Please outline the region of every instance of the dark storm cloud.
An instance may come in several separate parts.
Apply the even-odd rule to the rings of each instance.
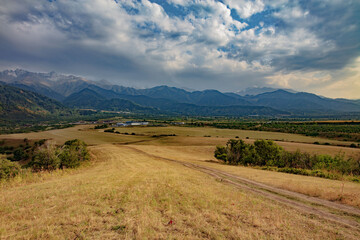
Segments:
[[[359,16],[360,8],[360,1],[301,1],[297,4],[302,11],[307,12],[307,16],[301,18],[297,20],[289,19],[285,23],[280,31],[291,31],[291,29],[304,27],[308,28],[317,38],[324,40],[319,48],[326,51],[313,52],[303,49],[294,56],[286,56],[274,60],[273,64],[277,69],[298,70],[305,69],[328,70],[341,69],[354,60],[360,55],[360,20]]]
[[[90,2],[85,0],[64,1],[26,0],[20,2],[8,0],[3,0],[0,9],[0,60],[1,68],[20,67],[45,71],[50,70],[81,75],[96,79],[107,79],[117,83],[135,86],[149,86],[164,84],[203,89],[208,88],[216,88],[222,90],[232,90],[251,86],[274,85],[283,85],[287,87],[312,88],[307,82],[318,81],[312,85],[322,87],[340,81],[342,77],[352,75],[344,70],[359,58],[360,19],[357,15],[360,10],[360,1],[327,1],[247,0],[193,0],[142,1],[128,0],[95,0]],[[312,76],[328,76],[322,78]]]

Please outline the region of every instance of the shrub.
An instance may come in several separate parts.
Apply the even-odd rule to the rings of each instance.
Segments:
[[[257,165],[261,165],[259,166],[265,165],[272,166],[276,166],[280,165],[282,148],[270,140],[257,140],[254,142],[255,150],[259,157],[259,161]]]
[[[93,128],[96,129],[101,129],[108,128],[108,124],[104,124],[102,125],[97,125]]]
[[[29,157],[27,153],[25,152],[23,148],[19,148],[15,150],[13,154],[13,161],[18,161],[25,160]]]
[[[214,151],[214,156],[215,158],[225,162],[226,164],[227,160],[227,151],[225,147],[221,146],[217,146],[215,152]]]
[[[114,133],[115,129],[116,128],[110,128],[112,129],[107,129],[103,131],[106,132]]]
[[[227,143],[226,147],[223,147],[219,146],[216,148],[214,156],[218,159],[223,161],[226,163],[234,165],[256,165],[255,161],[256,162],[258,158],[257,154],[253,145],[247,144],[242,140],[229,140]]]
[[[58,148],[52,143],[48,142],[47,141],[44,145],[35,150],[32,160],[29,164],[33,169],[34,171],[49,170],[47,171],[58,169],[60,165],[61,162],[59,157],[60,153]]]
[[[275,143],[267,140],[258,140],[253,143],[255,144],[247,144],[241,140],[234,140],[232,139],[227,142],[226,147],[222,146],[217,146],[214,153],[214,157],[228,164],[237,165],[248,165],[264,167],[267,169],[272,167],[279,168],[278,171],[296,174],[317,176],[335,179],[340,179],[344,175],[351,175],[360,176],[360,155],[345,159],[345,153],[340,153],[335,156],[323,155],[312,155],[308,153],[303,153],[298,150],[295,152],[289,152],[284,150]]]
[[[89,159],[89,154],[87,150],[87,145],[83,141],[76,139],[75,140],[71,140],[66,142],[65,143],[60,154],[59,153],[60,163],[60,168],[73,168],[78,167],[81,163],[81,162],[85,161]]]
[[[0,180],[3,179],[8,179],[12,177],[14,177],[20,173],[21,169],[20,165],[17,163],[12,162],[8,160],[3,156],[0,156]]]

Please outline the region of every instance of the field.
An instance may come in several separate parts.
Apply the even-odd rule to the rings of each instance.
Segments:
[[[72,128],[25,134],[2,135],[0,139],[34,139],[51,138],[60,144],[69,139],[79,138],[87,142],[90,146],[93,162],[78,169],[41,174],[30,178],[16,178],[0,186],[0,239],[152,239],[316,239],[360,239],[360,184],[260,170],[251,168],[224,165],[217,162],[213,156],[215,146],[237,136],[252,141],[258,138],[277,139],[285,149],[336,154],[340,150],[349,155],[359,153],[359,149],[309,144],[322,139],[290,134],[208,128],[156,127],[117,128],[120,133],[135,133],[135,135],[105,133],[101,130],[93,130],[88,126],[79,126]],[[163,136],[174,134],[177,136]]]

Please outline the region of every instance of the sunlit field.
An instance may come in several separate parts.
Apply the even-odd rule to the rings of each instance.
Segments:
[[[101,130],[89,129],[93,126],[78,126],[73,128],[26,134],[2,135],[0,139],[35,139],[50,138],[61,144],[69,139],[78,138],[90,144],[91,162],[75,170],[60,170],[50,173],[16,177],[0,186],[0,239],[204,239],[360,239],[360,233],[357,229],[344,226],[298,210],[278,202],[226,183],[208,174],[165,159],[175,160],[185,163],[191,163],[222,171],[272,186],[360,208],[360,184],[326,179],[267,171],[246,167],[225,165],[218,162],[213,156],[215,146],[237,136],[250,142],[258,138],[279,139],[278,144],[289,150],[296,150],[296,145],[304,152],[335,154],[341,150],[350,155],[357,153],[359,149],[309,144],[320,139],[288,134],[258,132],[204,128],[166,127],[148,127],[116,128],[118,132],[127,134],[106,133]],[[158,136],[174,134],[177,136]],[[304,143],[291,142],[297,140]]]

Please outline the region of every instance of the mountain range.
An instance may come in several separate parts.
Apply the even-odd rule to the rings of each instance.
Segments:
[[[258,115],[263,116],[321,115],[328,114],[360,113],[360,100],[336,99],[327,98],[304,92],[297,92],[289,89],[255,88],[248,89],[242,92],[224,93],[216,90],[190,91],[173,87],[161,86],[145,89],[139,89],[115,85],[105,82],[90,81],[84,78],[71,75],[64,75],[53,72],[47,73],[36,73],[18,69],[16,70],[7,70],[0,72],[0,79],[4,84],[30,92],[40,94],[57,101],[69,108],[104,110],[154,114],[162,114],[194,116],[226,116],[233,117]]]
[[[33,92],[10,86],[6,85],[0,83],[0,120],[8,120],[41,119],[46,119],[51,118],[54,116],[63,117],[72,115],[72,110],[64,106],[60,103],[55,100]]]

